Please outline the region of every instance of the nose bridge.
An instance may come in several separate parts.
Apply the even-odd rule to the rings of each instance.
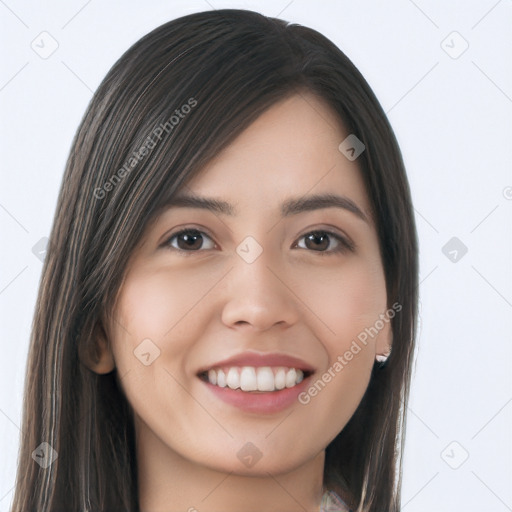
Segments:
[[[235,268],[236,278],[242,284],[245,291],[249,293],[253,292],[267,294],[265,295],[280,293],[281,284],[275,275],[276,270],[271,269],[279,267],[279,263],[276,259],[274,252],[269,246],[265,246],[252,236],[246,236],[236,248],[237,255]],[[250,287],[250,290],[245,287]]]
[[[282,322],[293,323],[297,316],[297,306],[293,300],[293,294],[287,289],[284,276],[279,276],[280,263],[275,257],[273,250],[263,247],[253,236],[248,236],[237,246],[234,267],[230,273],[230,282],[223,313],[224,322],[233,324],[242,321],[250,323],[259,328],[267,328],[275,323]]]

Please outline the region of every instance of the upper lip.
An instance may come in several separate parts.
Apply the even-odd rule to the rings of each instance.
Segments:
[[[198,374],[204,373],[210,369],[220,367],[232,367],[236,366],[240,367],[247,366],[257,367],[270,366],[280,366],[299,369],[306,372],[314,372],[314,368],[304,361],[299,358],[285,354],[277,353],[243,352],[226,359],[210,364],[201,368],[198,372]]]

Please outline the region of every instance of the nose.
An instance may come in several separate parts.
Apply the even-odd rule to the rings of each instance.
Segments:
[[[222,314],[222,321],[227,327],[250,329],[257,331],[265,331],[278,324],[283,328],[289,327],[297,322],[302,312],[300,301],[294,293],[292,284],[275,260],[271,258],[270,251],[264,251],[251,263],[238,256],[235,259],[234,268],[229,272],[226,287],[226,296]]]

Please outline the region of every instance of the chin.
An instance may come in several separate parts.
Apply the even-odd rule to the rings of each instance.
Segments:
[[[213,452],[208,460],[196,461],[198,463],[212,470],[225,473],[229,473],[242,476],[267,477],[269,473],[275,475],[292,471],[312,458],[305,454],[290,453],[290,451],[283,451],[270,448],[258,450],[247,443],[240,449],[234,452],[232,456],[223,451],[216,456]]]

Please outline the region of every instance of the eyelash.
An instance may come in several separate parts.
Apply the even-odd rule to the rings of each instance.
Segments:
[[[298,238],[300,240],[311,234],[323,234],[336,239],[339,243],[338,247],[332,250],[324,251],[317,251],[300,248],[309,252],[313,252],[323,256],[338,254],[342,254],[348,251],[354,252],[355,248],[354,244],[336,233],[322,229],[316,229],[305,233]],[[195,228],[186,228],[172,234],[162,243],[162,247],[166,248],[184,256],[189,256],[189,253],[203,252],[203,249],[188,251],[171,246],[171,240],[172,240],[180,235],[187,234],[198,234],[205,235],[213,241],[213,238],[208,233]]]

